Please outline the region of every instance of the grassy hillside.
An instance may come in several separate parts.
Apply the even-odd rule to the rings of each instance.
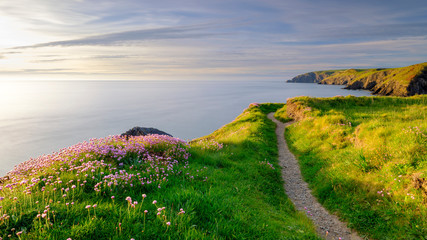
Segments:
[[[277,160],[275,125],[266,117],[266,113],[280,108],[284,104],[253,104],[232,122],[208,136],[187,143],[171,137],[153,135],[144,137],[110,137],[79,144],[52,154],[43,156],[17,166],[0,184],[0,239],[208,239],[318,239],[314,227],[304,214],[297,212],[284,192]]]
[[[382,71],[385,69],[346,69],[348,70],[344,70],[338,71],[331,75],[321,81],[320,82],[320,83],[325,84],[331,84],[344,85],[348,84],[354,80],[359,78],[363,76],[369,75],[375,72]]]
[[[320,201],[331,211],[335,212],[349,222],[350,226],[375,239],[427,239],[427,95],[406,98],[392,97],[350,97],[316,98],[301,97],[287,100],[287,114],[301,120],[287,128],[285,135],[292,151],[298,156],[304,177]]]
[[[337,72],[341,71],[343,70],[327,70],[323,71],[316,71],[303,74],[297,76],[286,82],[290,82],[307,83],[318,83],[322,81],[323,79],[328,77]]]
[[[365,89],[373,91],[373,93],[383,95],[405,96],[409,96],[417,94],[423,94],[427,93],[427,63],[422,63],[400,68],[380,69],[353,69],[337,72],[322,80],[320,83],[325,84],[334,84],[347,85],[347,89]]]
[[[357,69],[337,70],[317,71],[299,75],[288,82],[305,82],[340,85],[347,85],[346,89],[363,89],[372,91],[375,94],[382,95],[405,96],[410,96],[420,94],[427,94],[427,62],[404,67],[384,69],[385,68],[371,69]]]

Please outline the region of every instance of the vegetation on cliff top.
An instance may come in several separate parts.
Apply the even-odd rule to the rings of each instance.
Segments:
[[[367,69],[350,69],[336,72],[328,78],[324,79],[325,82],[334,78],[345,76],[351,77],[350,82],[346,83],[348,84],[366,78],[373,74],[378,73],[382,71],[384,76],[382,80],[383,82],[396,81],[402,84],[407,86],[411,80],[420,75],[427,66],[427,62],[399,68],[389,68]]]
[[[318,83],[323,80],[323,79],[328,77],[337,72],[343,71],[341,70],[326,70],[324,71],[317,71],[301,74],[287,81],[288,82],[310,83]]]
[[[187,143],[168,136],[121,137],[117,136],[92,140],[21,164],[0,182],[0,239],[192,239],[318,239],[313,225],[304,214],[296,211],[284,192],[277,157],[276,137],[274,133],[275,125],[266,117],[266,113],[279,109],[284,104],[253,104],[232,122],[208,136]]]
[[[4,178],[0,180],[0,239],[257,239],[318,239],[313,225],[304,214],[296,211],[284,192],[277,157],[275,126],[265,115],[276,110],[276,117],[287,122],[290,115],[300,120],[287,129],[285,135],[291,148],[299,158],[303,174],[315,194],[325,206],[349,222],[351,227],[374,239],[427,239],[427,121],[427,95],[406,98],[390,97],[358,97],[311,98],[303,97],[289,99],[287,104],[253,104],[233,121],[209,135],[189,143],[167,136],[122,137],[118,136],[92,140],[20,164]]]
[[[317,197],[330,211],[335,212],[350,223],[350,227],[375,239],[427,239],[427,102],[427,95],[406,98],[392,97],[349,97],[317,98],[299,97],[288,100],[287,105],[288,114],[301,120],[287,128],[285,135],[289,145],[300,161],[303,175]]]
[[[364,89],[373,91],[373,93],[381,95],[408,96],[427,93],[427,63],[421,63],[405,67],[384,69],[385,68],[375,69],[358,69],[336,70],[312,72],[317,76],[323,76],[320,78],[315,78],[309,73],[298,76],[289,82],[317,82],[323,84],[330,84],[347,85],[347,89]],[[315,81],[307,80],[310,75]],[[320,75],[325,72],[329,72],[331,74],[326,74]]]

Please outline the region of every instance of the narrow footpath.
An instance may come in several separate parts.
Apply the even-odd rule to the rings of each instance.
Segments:
[[[326,239],[358,240],[363,239],[355,232],[346,227],[346,224],[340,221],[337,216],[330,214],[317,200],[311,193],[307,183],[303,180],[299,166],[299,165],[295,157],[289,150],[284,137],[284,131],[287,126],[291,124],[291,123],[284,124],[274,118],[274,113],[270,113],[267,117],[276,123],[276,133],[278,141],[279,159],[279,163],[282,168],[282,177],[284,181],[284,186],[286,193],[299,211],[305,212],[308,217],[311,218],[314,223],[317,227],[317,231],[320,236]]]

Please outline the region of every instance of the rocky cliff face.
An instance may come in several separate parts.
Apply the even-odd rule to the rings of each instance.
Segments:
[[[360,89],[369,90],[373,92],[373,94],[384,95],[389,96],[387,95],[400,96],[409,96],[406,90],[406,87],[397,81],[393,81],[383,82],[383,76],[387,74],[383,72],[381,73],[373,74],[367,77],[362,78],[352,82],[345,87],[345,89],[351,89],[355,90]]]
[[[349,70],[345,70],[338,72],[337,72],[319,82],[321,84],[340,85],[345,85],[352,81],[352,79],[356,78],[357,74],[358,74],[358,70],[354,69],[347,69]]]
[[[409,96],[419,94],[427,94],[427,66],[422,72],[422,73],[415,78],[410,83],[407,89]]]
[[[334,73],[338,71],[335,70],[330,70],[326,71],[323,71],[311,72],[299,75],[286,82],[303,83],[318,83],[322,81],[323,79],[328,77]]]
[[[347,85],[345,89],[363,89],[372,91],[375,94],[382,95],[405,96],[410,96],[418,94],[427,94],[427,63],[421,63],[402,68],[382,69],[351,69],[339,71],[336,71],[319,81],[320,84]],[[301,78],[304,74],[294,78],[297,83]],[[306,76],[314,76],[307,72]]]
[[[398,96],[410,96],[418,94],[427,94],[427,63],[422,64],[418,64],[402,68],[392,69],[387,69],[378,71],[374,71],[369,74],[357,77],[348,83],[346,89],[363,89],[372,91],[374,93],[372,94]]]

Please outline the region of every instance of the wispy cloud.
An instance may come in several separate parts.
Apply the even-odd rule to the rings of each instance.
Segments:
[[[92,58],[97,59],[125,59],[129,58],[138,57],[134,55],[95,55],[97,56],[93,56]]]
[[[406,37],[427,36],[427,22],[420,22],[418,23],[410,23],[388,24],[377,25],[363,26],[358,26],[343,28],[330,28],[329,31],[321,32],[313,36],[318,39],[339,40],[356,41],[365,40],[399,38]]]
[[[13,49],[21,49],[32,48],[49,47],[62,46],[60,47],[80,46],[103,45],[120,45],[126,42],[138,42],[154,40],[183,39],[194,39],[217,35],[227,34],[223,32],[217,32],[207,31],[208,28],[212,28],[215,24],[199,24],[197,25],[187,26],[169,27],[150,29],[135,30],[119,32],[107,34],[103,34],[70,40],[60,41],[56,41],[25,46],[14,47]]]
[[[15,54],[19,54],[22,52],[18,51],[4,51],[0,53],[0,54],[5,55],[7,55],[12,54],[10,55]]]
[[[66,58],[53,58],[51,59],[43,59],[33,60],[30,62],[37,63],[43,63],[56,62],[60,62],[70,60]]]
[[[72,69],[62,68],[54,68],[48,69],[50,68],[46,68],[42,69],[23,69],[22,71],[29,73],[55,73],[67,71],[69,71]]]
[[[358,26],[346,28],[331,28],[324,30],[318,30],[310,33],[306,33],[303,35],[296,35],[292,38],[288,38],[283,41],[278,41],[277,44],[280,44],[292,46],[303,46],[308,45],[315,46],[336,44],[343,43],[353,43],[374,42],[382,40],[388,40],[417,37],[427,37],[427,22],[424,23],[396,24],[379,25],[362,27]]]

